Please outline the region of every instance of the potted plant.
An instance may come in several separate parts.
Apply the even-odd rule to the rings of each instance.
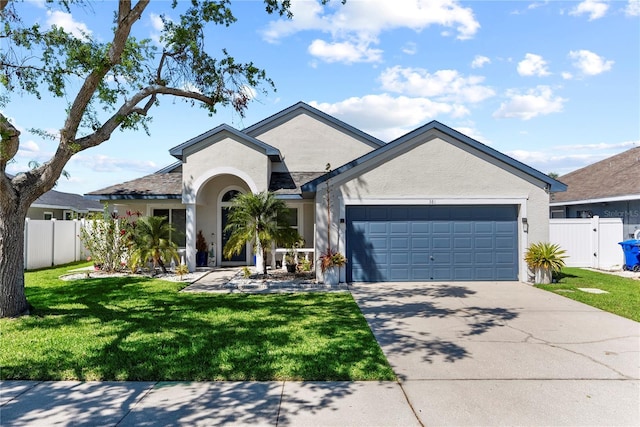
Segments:
[[[552,274],[560,271],[565,265],[564,259],[566,259],[565,250],[561,249],[559,245],[546,242],[539,242],[530,245],[525,254],[525,260],[527,264],[533,271],[535,276],[534,281],[537,284],[550,284],[552,280]]]
[[[296,252],[295,254],[294,250],[289,250],[285,256],[284,259],[285,265],[288,273],[295,273],[297,269]]]
[[[323,274],[323,280],[326,285],[336,286],[339,282],[339,268],[343,266],[348,262],[346,258],[341,252],[335,252],[329,249],[319,256],[320,267]]]
[[[206,240],[204,237],[202,230],[200,230],[197,235],[196,240],[196,267],[206,267],[207,265],[208,252],[208,248]]]
[[[327,248],[320,256],[318,260],[320,264],[321,271],[323,275],[323,282],[327,285],[336,286],[339,282],[339,268],[343,266],[347,263],[347,259],[343,254],[338,251],[334,251],[331,246],[331,229],[332,225],[331,220],[331,190],[330,179],[327,179],[327,185],[325,197],[327,212]],[[331,167],[328,162],[325,169],[327,173],[331,173]]]

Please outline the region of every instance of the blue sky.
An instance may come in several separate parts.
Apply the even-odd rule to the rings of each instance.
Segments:
[[[312,0],[294,1],[292,21],[265,14],[261,1],[243,1],[232,4],[238,22],[229,27],[212,29],[208,39],[210,52],[225,48],[239,60],[256,62],[275,81],[277,92],[256,95],[244,118],[225,108],[210,118],[204,110],[165,97],[152,113],[151,137],[141,132],[115,132],[110,141],[78,154],[66,165],[71,179],[61,178],[56,189],[81,194],[151,173],[175,161],[167,150],[224,122],[241,130],[301,100],[387,142],[434,119],[546,173],[566,173],[640,144],[640,1],[544,1],[348,0],[344,6],[335,0],[323,8]],[[29,160],[47,161],[56,145],[26,130],[34,127],[54,131],[62,126],[66,101],[52,98],[37,99],[15,95],[2,110],[22,131],[22,144],[16,161],[7,168],[11,174],[27,169]],[[18,5],[25,23],[38,21],[44,26],[55,24],[70,30],[81,28],[100,40],[108,40],[115,1],[96,2],[70,14],[47,9],[41,0]],[[165,1],[153,1],[136,28],[136,36],[157,40],[161,14],[178,17]]]

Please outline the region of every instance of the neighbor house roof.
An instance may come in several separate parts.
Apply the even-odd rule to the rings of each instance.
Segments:
[[[226,124],[222,124],[177,146],[170,149],[168,153],[182,161],[186,150],[204,141],[209,141],[209,144],[213,144],[225,138],[230,136],[239,141],[265,154],[273,161],[281,162],[281,152],[276,148],[257,139]]]
[[[341,174],[361,164],[369,162],[400,145],[420,135],[433,130],[439,131],[469,146],[535,178],[549,185],[550,191],[566,191],[566,185],[533,168],[510,157],[475,140],[437,121],[432,121],[402,136],[391,142],[325,174],[314,180],[302,186],[302,192],[315,192],[320,184],[333,177]]]
[[[304,113],[309,115],[340,130],[349,134],[359,140],[364,142],[373,148],[381,147],[386,143],[358,129],[307,104],[303,102],[299,102],[253,125],[243,129],[242,133],[252,136],[258,135],[278,126],[282,123],[299,114]]]
[[[103,206],[97,201],[86,199],[82,195],[51,190],[50,190],[39,197],[30,207],[70,210],[84,213],[92,211],[96,211],[99,212],[103,210]]]
[[[640,147],[635,147],[623,152],[557,178],[568,185],[568,190],[563,193],[553,194],[551,205],[556,206],[560,205],[634,199],[640,199]]]

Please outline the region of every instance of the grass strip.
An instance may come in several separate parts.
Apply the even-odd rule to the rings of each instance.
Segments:
[[[563,268],[558,282],[548,285],[535,285],[538,287],[603,310],[612,313],[640,322],[640,280],[629,278],[577,268]],[[601,294],[593,294],[582,291],[577,288],[596,288],[608,292]]]

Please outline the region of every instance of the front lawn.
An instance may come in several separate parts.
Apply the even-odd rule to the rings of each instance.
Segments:
[[[395,376],[352,297],[347,293],[312,293],[260,295],[242,294],[224,295],[179,293],[182,284],[158,280],[128,277],[65,281],[57,277],[69,270],[69,266],[26,273],[27,297],[34,308],[32,315],[16,319],[0,319],[0,379],[48,380],[394,380]]]
[[[547,285],[535,285],[538,287],[584,303],[603,310],[640,322],[640,280],[576,268],[563,268],[558,283]],[[609,293],[595,294],[582,291],[577,288],[596,288]]]

